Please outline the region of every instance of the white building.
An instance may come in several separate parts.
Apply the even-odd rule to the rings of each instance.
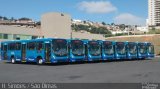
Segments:
[[[151,26],[160,26],[160,0],[148,0],[148,25]]]
[[[75,24],[82,23],[82,20],[77,19],[73,19],[72,22],[72,24]]]
[[[148,27],[144,26],[145,27],[137,27],[137,30],[143,32],[148,32],[148,30],[149,32]]]

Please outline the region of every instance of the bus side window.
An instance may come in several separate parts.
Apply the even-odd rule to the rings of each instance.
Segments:
[[[21,48],[21,43],[16,43],[16,50],[20,50]]]
[[[88,52],[88,46],[89,45],[85,44],[85,53],[87,56]]]
[[[2,46],[4,46],[2,42],[1,47],[1,51],[5,50],[4,49],[4,47]]]
[[[35,43],[33,42],[29,42],[27,45],[28,50],[35,50]]]
[[[37,44],[36,49],[39,50],[43,50],[43,42],[37,42]]]
[[[8,50],[15,50],[16,45],[14,44],[16,43],[10,43],[8,46]]]

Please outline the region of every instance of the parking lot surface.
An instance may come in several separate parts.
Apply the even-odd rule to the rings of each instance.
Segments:
[[[83,63],[79,64],[76,63],[72,64],[50,65],[39,65],[41,66],[34,64],[12,64],[5,61],[0,61],[0,82],[46,82],[65,83],[136,83],[149,82],[160,83],[160,58],[156,58],[151,60],[140,60],[128,61],[108,62],[87,63]]]

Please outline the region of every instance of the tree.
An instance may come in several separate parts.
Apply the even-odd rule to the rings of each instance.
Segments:
[[[23,17],[18,20],[31,20],[31,19],[24,17]]]
[[[41,22],[39,21],[35,23],[37,24],[35,25],[41,25]]]
[[[115,25],[115,23],[111,23],[111,25]]]
[[[124,30],[125,28],[125,24],[120,24],[119,26],[121,30]]]
[[[104,27],[100,27],[90,26],[83,25],[79,24],[81,25],[72,24],[71,26],[72,30],[78,31],[83,30],[91,33],[98,34],[111,34],[111,33],[108,29]]]
[[[104,25],[106,25],[106,23],[104,22],[101,23]]]
[[[83,21],[84,24],[86,24],[86,21]]]
[[[3,17],[4,20],[8,20],[8,18],[7,17]]]
[[[15,20],[14,17],[10,17],[12,18],[9,20],[14,21]]]

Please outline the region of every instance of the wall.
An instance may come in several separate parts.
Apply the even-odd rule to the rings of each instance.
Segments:
[[[60,38],[70,38],[71,34],[71,16],[67,14],[61,13],[57,13],[53,12],[55,13],[47,13],[42,15],[41,20],[41,26],[42,32],[45,38],[53,38],[55,37]]]

